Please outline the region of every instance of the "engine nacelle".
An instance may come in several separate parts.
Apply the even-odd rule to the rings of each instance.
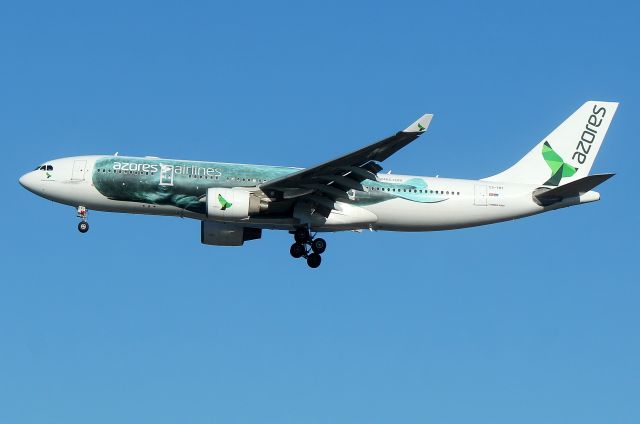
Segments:
[[[248,218],[251,215],[259,213],[261,209],[260,203],[260,199],[246,190],[231,188],[208,188],[206,197],[207,215],[210,217],[231,220]]]
[[[233,224],[207,221],[201,221],[201,243],[210,245],[227,246],[239,246],[243,245],[244,241],[260,239],[262,234],[262,230],[257,228],[251,228],[239,226]]]

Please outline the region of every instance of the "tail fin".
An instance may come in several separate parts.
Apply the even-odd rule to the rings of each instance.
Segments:
[[[512,182],[556,186],[580,179],[588,175],[618,106],[616,102],[589,101],[584,104],[518,162],[508,169],[498,174],[484,179],[491,181]]]

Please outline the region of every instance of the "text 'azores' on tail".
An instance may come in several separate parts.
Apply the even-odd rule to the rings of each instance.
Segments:
[[[506,170],[484,180],[553,186],[563,185],[586,177],[589,173],[618,106],[617,102],[589,101],[584,104],[514,165]]]

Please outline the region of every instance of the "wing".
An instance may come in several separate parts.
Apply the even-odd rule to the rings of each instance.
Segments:
[[[375,143],[345,155],[315,166],[272,180],[260,185],[260,190],[273,192],[274,190],[281,193],[283,199],[303,197],[329,210],[326,214],[331,210],[336,199],[346,197],[349,190],[364,190],[361,182],[367,179],[376,180],[375,174],[383,169],[377,162],[383,161],[416,139],[427,130],[433,115],[425,114],[406,129]]]

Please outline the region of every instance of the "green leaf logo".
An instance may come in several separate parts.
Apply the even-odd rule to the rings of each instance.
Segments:
[[[551,177],[543,184],[548,185],[558,186],[562,178],[574,176],[578,169],[564,162],[564,161],[553,149],[547,141],[545,141],[542,150],[542,155],[547,164],[550,168],[552,173]]]
[[[221,206],[221,210],[225,210],[231,207],[233,203],[229,203],[220,193],[218,196],[218,200]]]
[[[420,132],[421,132],[425,131],[425,127],[418,122],[417,124]]]
[[[52,175],[50,173],[46,172],[46,177],[47,179],[51,178]]]

